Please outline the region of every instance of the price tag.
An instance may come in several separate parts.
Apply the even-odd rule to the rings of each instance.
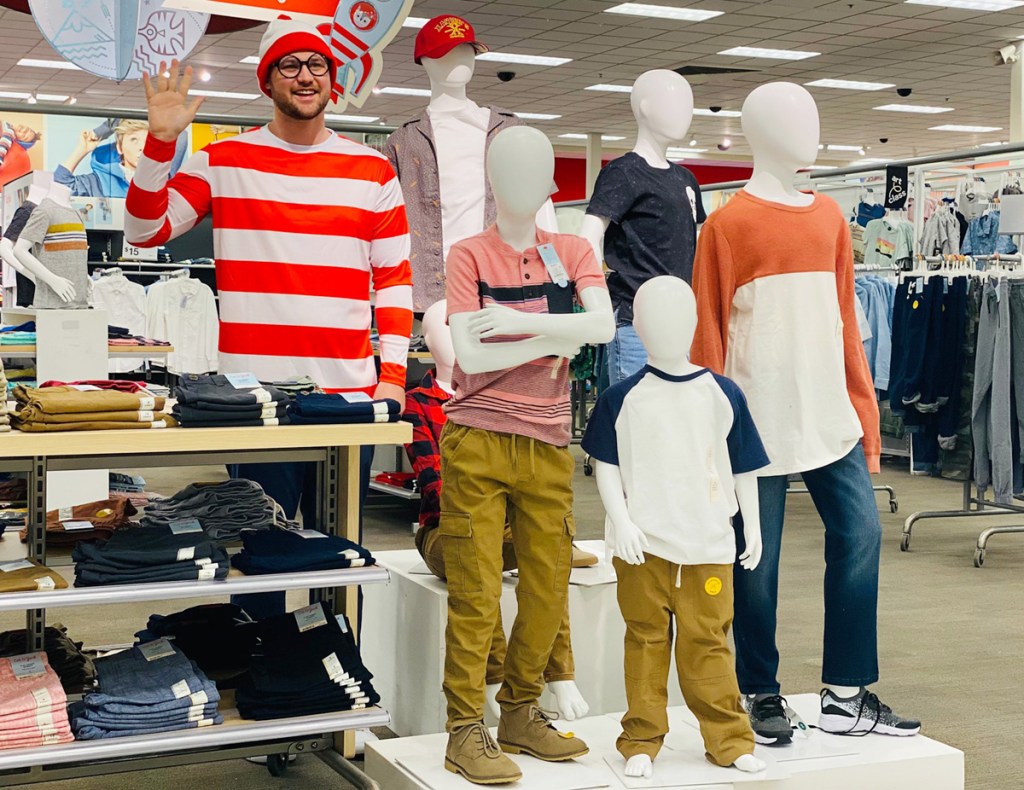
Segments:
[[[209,699],[205,690],[201,690],[190,695],[190,700],[194,706],[201,706],[209,703]]]
[[[314,604],[307,607],[297,610],[294,614],[298,627],[299,632],[302,633],[327,624],[321,604]]]
[[[199,567],[197,579],[202,581],[215,579],[218,566],[218,564],[210,564]]]
[[[138,648],[147,661],[151,662],[174,654],[174,649],[165,637],[138,646]]]
[[[194,559],[195,547],[193,546],[187,546],[179,549],[177,553],[177,561],[181,562]],[[201,565],[205,563],[200,563]]]
[[[372,402],[372,398],[365,393],[359,392],[350,392],[346,393],[340,393],[342,398],[347,402],[353,404],[357,403]]]
[[[321,660],[329,676],[332,681],[344,672],[343,668],[336,654],[332,653]]]
[[[189,519],[175,519],[169,521],[169,526],[173,534],[179,535],[193,533],[201,533],[203,530],[199,521],[194,518]]]
[[[73,511],[73,507],[69,506],[65,506],[58,509],[58,520],[66,520],[73,519],[74,516]]]
[[[156,404],[155,398],[151,396],[139,396],[139,411],[151,410],[155,410]]]
[[[348,627],[345,616],[342,614],[338,614],[340,615],[336,615],[336,620],[341,629],[342,633],[348,633]]]
[[[38,653],[26,654],[13,657],[10,660],[11,667],[16,679],[18,680],[45,674],[46,668],[42,655]]]
[[[0,563],[0,571],[5,573],[35,567],[33,563],[25,559],[16,560]]]
[[[276,404],[271,404],[263,407],[261,414],[261,419],[272,419],[276,418],[277,414],[277,408],[278,408]]]
[[[234,373],[226,374],[225,377],[232,386],[237,389],[248,389],[257,388],[262,385],[252,372],[246,373]]]
[[[126,260],[153,261],[158,261],[158,247],[139,247],[125,243],[123,245],[122,258]]]
[[[140,422],[154,422],[155,418],[155,412],[151,410],[147,410],[143,411],[138,412]]]
[[[55,589],[56,585],[53,579],[49,577],[42,577],[34,579],[38,591],[46,591]]]
[[[327,538],[327,535],[318,531],[309,529],[301,529],[299,530],[293,530],[293,533],[300,536],[305,539]]]
[[[191,692],[189,688],[187,680],[183,680],[179,681],[171,686],[171,690],[176,700],[177,699],[181,699],[190,696]]]
[[[564,288],[568,286],[569,282],[568,275],[561,260],[557,252],[552,244],[541,244],[536,248],[551,278],[559,287]]]
[[[94,528],[94,526],[91,522],[83,520],[72,520],[61,522],[61,525],[65,531],[69,532],[73,531],[90,530]]]

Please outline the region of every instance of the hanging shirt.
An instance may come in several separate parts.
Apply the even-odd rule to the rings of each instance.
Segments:
[[[146,335],[146,292],[142,285],[131,281],[122,274],[104,275],[93,284],[91,300],[93,307],[106,310],[108,314],[108,324],[127,328],[130,335]],[[124,357],[118,355],[109,360],[108,370],[113,373],[122,373],[137,370],[145,361],[145,357]]]
[[[991,211],[980,215],[970,222],[960,250],[963,254],[977,255],[1008,254],[1013,254],[1018,251],[1010,235],[999,235],[1000,211]]]
[[[89,291],[88,268],[88,245],[85,227],[81,216],[77,210],[45,198],[32,213],[21,232],[19,239],[32,242],[32,253],[47,270],[70,281],[75,291],[75,298],[66,303],[44,282],[38,282],[34,296],[33,307],[74,309],[87,307]]]
[[[16,287],[16,300],[18,306],[27,307],[31,305],[34,299],[35,287],[35,282],[5,263],[3,269],[3,287]],[[22,230],[36,207],[34,202],[26,200],[15,212],[3,234],[3,238],[10,240],[12,244],[16,243]]]
[[[879,417],[875,392],[857,324],[850,234],[837,203],[828,197],[817,193],[809,206],[790,206],[764,200],[741,190],[727,205],[710,216],[699,238],[694,274],[699,322],[691,353],[692,362],[723,372],[743,390],[772,464],[761,471],[766,477],[816,469],[845,457],[862,437],[869,470],[878,471],[880,450]]]
[[[195,279],[180,277],[152,284],[147,295],[146,337],[169,340],[175,350],[167,356],[167,369],[177,375],[205,373],[218,370],[218,338],[219,332],[216,301],[210,287]]]
[[[881,268],[900,268],[913,258],[913,228],[910,223],[883,218],[870,221],[864,231],[864,264],[877,266]]]

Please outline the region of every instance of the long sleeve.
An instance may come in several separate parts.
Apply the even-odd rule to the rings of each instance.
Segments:
[[[149,135],[126,198],[125,236],[130,244],[143,247],[159,246],[191,229],[210,211],[212,203],[209,179],[209,155],[206,149],[194,154],[174,177],[168,180],[177,142],[163,142]]]
[[[209,287],[204,287],[202,294],[203,321],[202,346],[201,350],[204,356],[206,364],[205,371],[219,371],[219,323],[216,302],[213,292]]]
[[[736,287],[734,262],[728,241],[718,230],[712,221],[705,225],[698,239],[693,274],[693,287],[696,297],[698,322],[691,351],[691,362],[704,366],[719,374],[724,374],[730,314]]]
[[[844,357],[847,388],[852,403],[860,421],[863,432],[863,446],[869,472],[879,473],[881,444],[879,414],[874,385],[866,357],[857,319],[855,304],[856,299],[851,238],[848,230],[843,223],[840,228],[837,244],[836,277],[840,312],[843,323]]]
[[[380,382],[405,386],[408,350],[413,318],[412,283],[410,263],[410,236],[402,192],[397,178],[388,167],[392,177],[382,185],[375,212],[376,222],[370,246],[370,259],[373,287],[376,294],[375,314],[380,343],[381,370]]]
[[[441,482],[439,445],[425,404],[411,395],[407,395],[404,419],[413,425],[413,441],[404,446],[416,476],[420,497],[420,527],[436,526],[439,520]]]

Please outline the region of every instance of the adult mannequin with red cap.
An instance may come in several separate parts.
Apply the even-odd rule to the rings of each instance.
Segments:
[[[281,18],[269,24],[260,44],[257,74],[260,90],[274,102],[273,120],[265,126],[207,146],[187,160],[175,177],[168,179],[176,139],[192,122],[203,99],[188,100],[192,69],[161,63],[159,77],[144,76],[151,130],[126,200],[125,238],[136,246],[154,247],[189,230],[208,215],[212,217],[220,312],[219,373],[253,373],[260,381],[279,381],[307,374],[328,392],[359,392],[404,403],[407,352],[412,320],[408,228],[400,185],[385,156],[326,129],[324,116],[337,66],[327,43],[312,25]],[[258,464],[232,470],[239,476],[258,481],[292,519],[301,504],[307,526],[316,525],[314,464]],[[376,322],[380,338],[381,371],[378,377],[370,341],[370,285],[376,293]],[[273,606],[251,604],[255,618],[284,611],[284,594],[270,594]]]
[[[421,28],[415,40],[414,60],[425,69],[431,84],[431,99],[423,114],[398,128],[388,139],[385,151],[399,177],[406,201],[412,235],[410,260],[413,274],[413,308],[418,314],[445,297],[445,260],[453,244],[483,231],[495,222],[496,213],[493,195],[485,177],[485,155],[494,137],[503,129],[524,124],[510,111],[496,107],[481,107],[467,97],[466,87],[474,76],[475,56],[488,48],[477,39],[473,26],[466,20],[450,14],[433,18]],[[538,214],[538,222],[544,230],[558,230],[550,201]]]

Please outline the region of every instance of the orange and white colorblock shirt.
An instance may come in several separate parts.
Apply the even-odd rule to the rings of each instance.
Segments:
[[[139,246],[157,246],[191,229],[208,213],[212,215],[220,314],[219,373],[252,372],[264,382],[308,374],[327,390],[372,392],[378,379],[369,333],[372,320],[369,290],[376,292],[375,315],[380,341],[381,381],[404,386],[412,312],[409,234],[401,188],[385,156],[333,133],[327,141],[313,146],[290,145],[263,127],[227,140],[215,142],[193,155],[168,182],[175,145],[149,136],[126,200],[126,239]]]
[[[706,221],[698,241],[693,283],[698,309],[698,325],[691,353],[692,361],[731,378],[743,391],[771,462],[758,476],[782,475],[819,468],[845,457],[861,438],[870,471],[879,471],[880,439],[877,401],[856,318],[851,235],[836,201],[818,193],[808,207],[794,207],[767,201],[741,191]]]

